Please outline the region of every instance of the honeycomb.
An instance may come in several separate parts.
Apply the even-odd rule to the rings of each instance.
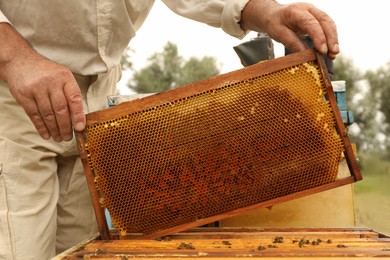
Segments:
[[[121,233],[132,232],[149,234],[269,200],[333,182],[337,179],[338,168],[343,148],[342,142],[335,129],[335,120],[329,103],[324,97],[326,90],[316,61],[309,61],[267,74],[233,82],[227,82],[207,91],[171,101],[139,111],[88,125],[84,133],[88,165],[93,171],[96,187],[100,194],[100,204],[108,209],[114,225]]]

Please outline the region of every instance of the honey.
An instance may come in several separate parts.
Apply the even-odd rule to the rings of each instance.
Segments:
[[[344,143],[336,129],[335,112],[325,95],[328,91],[319,63],[314,60],[296,64],[263,74],[244,75],[242,79],[226,80],[217,79],[214,86],[212,81],[206,88],[202,83],[187,86],[185,90],[196,89],[195,93],[184,94],[165,100],[158,96],[147,97],[138,102],[135,110],[132,101],[113,108],[120,112],[100,116],[93,115],[82,136],[81,149],[85,154],[84,166],[90,169],[99,198],[100,206],[108,209],[114,225],[121,234],[132,233],[151,234],[208,218],[331,183],[336,181],[339,163],[344,149]],[[180,94],[180,88],[172,91]],[[148,99],[153,101],[148,105]]]

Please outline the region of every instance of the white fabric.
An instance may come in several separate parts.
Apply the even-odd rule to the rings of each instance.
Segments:
[[[122,53],[143,23],[152,8],[154,0],[82,0],[69,0],[65,1],[57,0],[39,0],[33,1],[11,0],[0,0],[0,22],[10,22],[18,31],[39,53],[56,62],[67,66],[71,71],[83,75],[93,75],[107,71],[119,63]],[[233,36],[241,38],[245,35],[239,24],[241,12],[248,0],[162,0],[171,10],[180,15],[216,27],[220,27],[227,33]],[[162,25],[156,23],[156,30]]]

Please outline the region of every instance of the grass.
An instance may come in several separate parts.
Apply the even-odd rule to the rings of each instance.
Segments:
[[[363,180],[354,184],[355,194],[355,210],[357,225],[371,228],[380,233],[390,234],[390,162],[382,159],[378,156],[373,155],[361,154],[360,158]]]

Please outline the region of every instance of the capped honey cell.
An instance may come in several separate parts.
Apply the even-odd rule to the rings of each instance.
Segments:
[[[241,79],[225,80],[205,91],[195,85],[182,89],[189,94],[162,102],[162,97],[147,97],[143,100],[130,102],[117,107],[126,112],[113,114],[112,119],[98,120],[86,126],[84,131],[87,160],[85,162],[95,175],[94,181],[111,216],[114,226],[122,233],[131,232],[149,234],[256,204],[334,182],[337,178],[339,164],[343,150],[343,144],[335,128],[334,112],[325,97],[318,95],[327,93],[319,66],[316,61],[309,61],[289,67]],[[133,106],[132,102],[138,102],[138,108],[133,111],[126,106]],[[153,101],[151,107],[147,106],[147,100]],[[176,89],[166,94],[175,93],[181,93]]]

